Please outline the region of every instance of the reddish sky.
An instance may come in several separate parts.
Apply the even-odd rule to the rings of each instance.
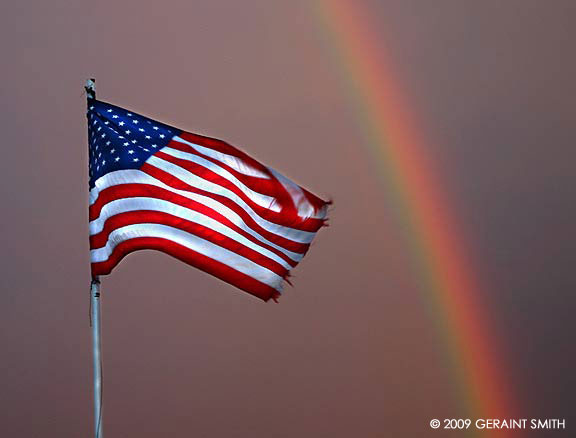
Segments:
[[[429,436],[428,420],[466,415],[454,391],[455,370],[448,368],[445,347],[408,265],[406,244],[391,218],[394,212],[364,138],[325,34],[309,1],[50,1],[9,2],[0,7],[0,51],[3,55],[1,89],[3,152],[0,162],[3,262],[0,268],[0,390],[0,431],[7,437],[89,437],[92,429],[90,335],[88,324],[87,149],[82,85],[86,77],[96,76],[99,97],[171,124],[232,142],[324,197],[335,199],[330,228],[322,230],[279,305],[266,304],[159,253],[143,252],[129,256],[103,284],[105,436],[251,438]],[[364,2],[381,29],[429,140],[466,235],[478,275],[490,286],[485,297],[514,372],[511,385],[526,417],[573,419],[576,387],[574,244],[576,162],[574,124],[576,9],[572,1],[485,0],[481,2],[388,0]]]

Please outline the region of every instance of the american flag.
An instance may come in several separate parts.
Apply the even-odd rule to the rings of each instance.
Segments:
[[[89,213],[91,268],[93,277],[109,274],[125,255],[137,250],[147,249],[159,250],[264,300],[277,299],[290,272],[302,259],[320,227],[325,224],[328,203],[304,189],[273,169],[262,164],[238,149],[223,141],[183,131],[122,108],[94,99],[88,99],[90,208]]]

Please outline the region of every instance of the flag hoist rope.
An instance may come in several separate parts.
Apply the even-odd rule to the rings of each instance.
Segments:
[[[90,317],[92,332],[93,368],[94,412],[94,422],[95,438],[103,438],[102,407],[102,367],[101,344],[100,313],[100,282],[97,276],[92,279],[90,291]],[[95,99],[95,79],[87,79],[85,87],[87,99]]]

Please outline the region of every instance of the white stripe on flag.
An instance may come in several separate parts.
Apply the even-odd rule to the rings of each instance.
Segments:
[[[265,179],[270,179],[269,175],[253,167],[246,163],[240,158],[217,151],[213,149],[192,143],[183,139],[178,136],[174,136],[171,140],[190,146],[198,152],[215,159],[231,167],[240,173],[249,176],[257,177]]]
[[[146,184],[159,187],[197,202],[201,203],[223,215],[231,221],[264,242],[280,250],[296,261],[300,260],[300,254],[286,250],[282,247],[270,242],[248,226],[236,212],[213,198],[184,190],[177,189],[170,186],[146,173],[139,170],[121,170],[108,173],[100,178],[95,182],[95,186],[90,192],[90,205],[94,204],[98,198],[99,192],[114,186],[124,184]],[[304,243],[309,243],[313,238],[316,233],[294,229],[270,222],[261,217],[239,198],[239,206],[261,227],[267,231],[295,242]]]
[[[101,232],[107,219],[115,215],[126,212],[147,210],[148,211],[156,211],[166,213],[179,218],[187,220],[206,227],[227,237],[275,261],[287,269],[291,269],[293,267],[276,254],[269,250],[260,246],[223,224],[212,218],[201,213],[178,205],[168,201],[154,198],[140,197],[135,197],[116,200],[105,204],[98,218],[90,222],[90,234],[94,235]]]
[[[183,182],[197,188],[214,194],[223,196],[233,201],[249,214],[256,220],[255,217],[260,217],[251,207],[234,192],[214,183],[209,182],[176,165],[155,156],[151,156],[146,163],[162,170],[179,179]],[[316,233],[297,230],[279,225],[275,224],[273,228],[279,229],[277,233],[291,240],[302,243],[310,243],[313,239]],[[274,224],[266,220],[267,224]]]
[[[221,177],[227,180],[246,195],[247,197],[258,205],[279,213],[282,209],[278,206],[275,198],[256,192],[248,187],[227,170],[199,156],[174,149],[166,147],[160,151],[174,157],[195,163],[207,169]],[[185,170],[196,178],[196,180],[200,179],[205,182],[202,184],[216,185],[220,186],[197,175],[187,170]],[[146,161],[153,166],[155,161],[162,159],[153,155]],[[198,182],[192,185],[198,185]],[[183,170],[185,169],[179,166]],[[169,162],[164,160],[162,161]]]
[[[283,175],[272,168],[267,168],[283,186],[290,195],[293,202],[298,211],[299,216],[303,218],[312,218],[323,219],[326,214],[326,208],[324,208],[317,213],[315,208],[307,198],[301,187]]]
[[[144,237],[161,238],[169,240],[224,264],[235,270],[245,274],[281,292],[283,279],[279,275],[260,265],[240,255],[212,243],[197,236],[175,228],[160,224],[151,224],[147,223],[126,226],[114,230],[110,235],[106,247],[91,250],[91,259],[92,263],[104,262],[108,259],[117,245],[125,241],[136,238]]]

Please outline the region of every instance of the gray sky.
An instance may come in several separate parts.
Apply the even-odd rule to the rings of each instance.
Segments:
[[[3,55],[1,92],[3,153],[0,163],[3,260],[0,270],[0,350],[0,431],[8,437],[88,437],[92,429],[90,338],[88,323],[87,145],[82,84],[89,75],[97,78],[98,97],[176,126],[229,141],[335,203],[330,228],[322,230],[279,305],[265,304],[160,253],[144,252],[130,255],[103,284],[103,316],[106,436],[189,436],[242,438],[428,436],[430,418],[452,418],[467,415],[456,394],[455,370],[447,368],[443,339],[413,278],[406,242],[392,220],[393,209],[357,120],[355,110],[310,1],[49,1],[34,0],[0,5],[0,50]],[[377,34],[389,48],[443,175],[458,222],[463,225],[477,276],[490,286],[484,299],[513,371],[509,384],[526,417],[575,419],[574,276],[575,171],[574,126],[576,7],[572,1],[467,1],[382,0],[364,2],[378,25]]]

